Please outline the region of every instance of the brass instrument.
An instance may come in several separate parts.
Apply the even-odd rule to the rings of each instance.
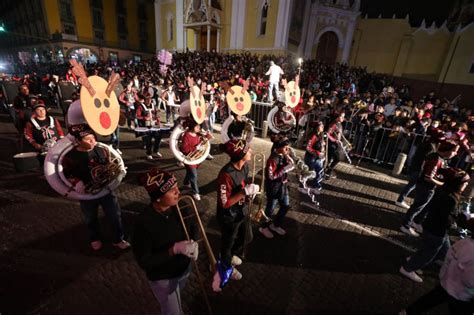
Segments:
[[[245,126],[241,136],[241,139],[245,140],[248,144],[250,143],[253,138],[254,134],[254,122],[250,119],[248,117],[244,116],[245,118]]]
[[[108,163],[105,165],[98,165],[94,167],[91,171],[92,177],[92,181],[85,189],[86,193],[96,194],[105,188],[108,184],[121,175],[122,171],[121,162],[117,157],[112,157],[109,155],[108,159]]]
[[[341,138],[338,142],[349,164],[352,164],[352,162],[349,155],[349,152],[352,148],[352,146],[350,142],[346,139],[342,133],[341,134]]]
[[[209,153],[207,150],[207,146],[209,145],[209,138],[208,138],[206,133],[201,132],[199,136],[200,138],[200,143],[196,148],[195,150],[187,154],[185,158],[188,160],[192,161],[201,159],[204,155],[207,157]]]
[[[256,194],[259,195],[258,206],[255,210],[254,205],[255,198],[250,198],[248,206],[248,210],[246,214],[253,222],[260,223],[261,221],[266,222],[270,221],[270,218],[267,217],[265,213],[263,204],[264,200],[263,196],[264,192],[265,170],[265,164],[266,160],[264,154],[257,153],[253,155],[252,176],[252,183],[254,185],[256,172],[257,164],[261,162],[262,176],[260,182],[260,191]]]
[[[203,225],[198,212],[197,207],[193,198],[189,195],[185,195],[180,197],[176,206],[177,211],[187,240],[191,240],[190,236],[185,223],[185,220],[195,218],[198,226],[201,238],[193,241],[203,244],[205,248],[209,261],[212,274],[216,273],[216,266],[217,262],[213,253],[212,249],[210,245]],[[209,314],[212,314],[212,311],[203,280],[203,277],[199,268],[196,260],[192,260],[195,268],[199,284],[205,299]],[[187,208],[193,209],[191,214],[183,214],[183,209]],[[180,206],[180,202],[181,204],[185,203],[184,205]]]
[[[46,155],[49,149],[53,147],[56,143],[55,139],[49,138],[43,144],[41,148],[41,155]]]

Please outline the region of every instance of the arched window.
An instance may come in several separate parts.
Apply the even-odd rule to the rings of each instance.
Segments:
[[[268,2],[265,0],[265,1],[261,9],[260,19],[259,30],[258,35],[261,36],[265,35],[266,33],[267,18],[268,12]]]

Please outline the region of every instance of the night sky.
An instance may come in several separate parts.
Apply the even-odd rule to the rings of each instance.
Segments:
[[[391,18],[395,12],[397,18],[404,18],[408,13],[410,18],[410,24],[413,26],[420,26],[423,19],[426,19],[426,26],[429,27],[434,20],[439,27],[448,17],[457,1],[453,0],[443,0],[439,1],[427,0],[397,0],[393,1],[379,0],[361,0],[361,16],[364,17],[366,13],[370,18],[374,18],[381,14],[383,18]]]

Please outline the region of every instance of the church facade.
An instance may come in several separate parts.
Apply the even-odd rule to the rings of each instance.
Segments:
[[[454,27],[445,22],[441,25],[423,23],[415,27],[411,25],[409,16],[373,17],[363,16],[360,9],[360,0],[174,0],[155,0],[154,5],[155,14],[156,48],[181,51],[186,49],[193,50],[226,52],[231,53],[246,51],[258,54],[291,54],[298,58],[316,58],[331,63],[338,62],[356,66],[367,67],[368,70],[395,76],[444,83],[474,85],[474,23],[460,24]]]

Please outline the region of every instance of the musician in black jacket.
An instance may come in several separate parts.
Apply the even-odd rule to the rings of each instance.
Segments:
[[[221,229],[221,243],[220,258],[217,267],[219,272],[215,277],[213,284],[213,289],[218,292],[227,282],[230,278],[234,280],[240,280],[243,276],[234,267],[241,264],[242,260],[238,257],[243,251],[246,231],[244,209],[246,197],[254,195],[260,190],[258,185],[248,183],[249,173],[247,162],[251,160],[251,150],[245,140],[233,139],[221,145],[221,150],[225,152],[230,156],[230,161],[220,170],[217,180],[218,184],[217,197],[217,220]],[[247,240],[249,243],[252,237],[250,229],[250,235]],[[216,279],[218,274],[221,279]]]
[[[183,289],[191,271],[191,259],[196,260],[198,256],[198,243],[193,240],[198,240],[198,230],[194,220],[186,220],[186,227],[189,232],[191,240],[187,240],[176,206],[180,197],[180,193],[175,176],[155,167],[139,179],[147,191],[152,202],[138,217],[135,223],[134,234],[132,240],[134,254],[138,264],[145,272],[152,290],[161,307],[161,314],[170,314],[177,315],[182,313],[181,298],[180,293]]]

